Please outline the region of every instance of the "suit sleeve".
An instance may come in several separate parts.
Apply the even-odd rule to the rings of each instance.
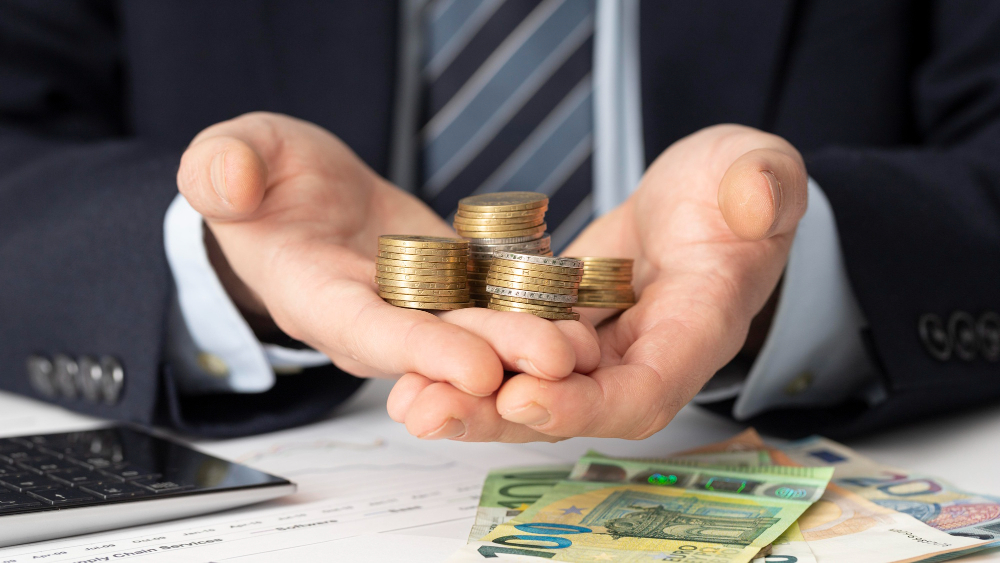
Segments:
[[[159,147],[130,130],[125,78],[112,2],[89,1],[39,2],[26,0],[0,3],[0,388],[60,404],[88,414],[144,424],[165,423],[186,432],[227,437],[301,424],[323,415],[357,389],[360,382],[330,367],[311,370],[297,378],[283,378],[266,393],[244,396],[185,397],[178,389],[175,370],[164,358],[165,331],[175,304],[174,287],[164,250],[164,216],[176,192],[175,178],[182,147]],[[108,358],[120,367],[121,387],[110,393],[88,392],[89,373]]]
[[[858,418],[856,429],[893,424],[928,414],[1000,399],[1000,208],[1000,3],[943,1],[938,3],[932,22],[931,51],[916,70],[911,103],[919,124],[920,145],[888,149],[827,148],[806,156],[808,172],[821,184],[832,205],[843,246],[849,278],[871,328],[867,339],[884,375],[889,401]],[[850,433],[841,421],[836,422],[841,434]]]

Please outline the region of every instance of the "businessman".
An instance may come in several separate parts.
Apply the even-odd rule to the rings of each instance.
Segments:
[[[91,413],[218,436],[264,431],[315,420],[352,393],[363,377],[399,377],[388,404],[390,414],[421,438],[524,441],[587,435],[640,438],[659,430],[690,399],[737,418],[788,432],[853,433],[1000,397],[1000,203],[1000,10],[989,2],[804,2],[745,3],[456,0],[364,3],[10,2],[0,5],[0,210],[0,357],[3,387]],[[590,314],[580,323],[476,309],[432,315],[381,304],[371,285],[376,235],[386,232],[450,234],[443,217],[470,191],[538,189],[551,194],[550,231],[568,255],[633,256],[640,302],[618,318]]]

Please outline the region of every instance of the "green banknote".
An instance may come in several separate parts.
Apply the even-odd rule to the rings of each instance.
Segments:
[[[572,469],[572,465],[554,465],[550,466],[518,467],[508,468],[491,471],[485,481],[480,498],[475,521],[469,536],[470,542],[486,535],[498,525],[508,521],[521,513],[562,480],[567,478]]]
[[[625,470],[618,482],[588,481],[562,481],[525,511],[453,556],[449,562],[476,561],[501,557],[505,560],[610,561],[632,562],[653,561],[747,562],[788,528],[822,491],[831,472],[825,468],[773,467],[716,469],[677,464],[640,462],[584,457],[574,469],[574,475],[595,476],[595,464],[614,465]],[[645,483],[631,480],[653,466],[654,472],[645,476]]]

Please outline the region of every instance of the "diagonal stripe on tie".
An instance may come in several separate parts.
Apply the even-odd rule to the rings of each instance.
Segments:
[[[548,221],[552,234],[573,237],[591,217],[593,126],[592,44],[594,0],[542,0],[530,12],[523,9],[537,3],[528,0],[507,0],[502,7],[490,5],[490,0],[477,0],[463,9],[464,19],[439,17],[427,18],[433,51],[429,52],[424,72],[430,108],[437,110],[427,118],[419,136],[422,149],[422,194],[442,216],[452,212],[459,198],[472,193],[517,190],[541,191],[551,196]],[[488,53],[470,51],[489,42],[483,40],[503,27],[509,34]],[[523,19],[513,27],[510,18],[515,6],[525,11]],[[459,70],[465,70],[467,78],[457,88],[454,82]],[[458,68],[472,60],[481,61],[477,67]],[[447,30],[435,29],[435,22],[447,21]]]

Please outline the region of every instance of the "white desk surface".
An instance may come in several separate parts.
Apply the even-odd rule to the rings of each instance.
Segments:
[[[422,442],[407,435],[404,428],[388,419],[385,409],[385,399],[391,386],[390,382],[376,381],[370,383],[335,415],[336,420],[375,431],[387,437],[442,456],[468,458],[484,468],[509,466],[511,454],[516,451],[530,456],[535,453],[572,462],[589,448],[613,455],[660,457],[667,453],[725,439],[742,430],[740,426],[694,407],[686,407],[667,428],[644,441],[600,439],[571,439],[555,444],[504,445],[451,442]],[[861,439],[849,441],[848,445],[865,455],[880,462],[940,477],[965,490],[1000,496],[1000,449],[996,444],[1000,434],[1000,405],[994,407],[937,419]],[[61,409],[5,393],[0,393],[0,436],[74,430],[99,423]],[[420,532],[431,549],[434,541],[464,540],[470,523],[463,521],[441,526],[430,526]],[[1000,548],[968,558],[961,561],[1000,561]],[[304,547],[296,556],[301,561],[322,560]],[[210,448],[214,445],[207,442],[195,442]]]

